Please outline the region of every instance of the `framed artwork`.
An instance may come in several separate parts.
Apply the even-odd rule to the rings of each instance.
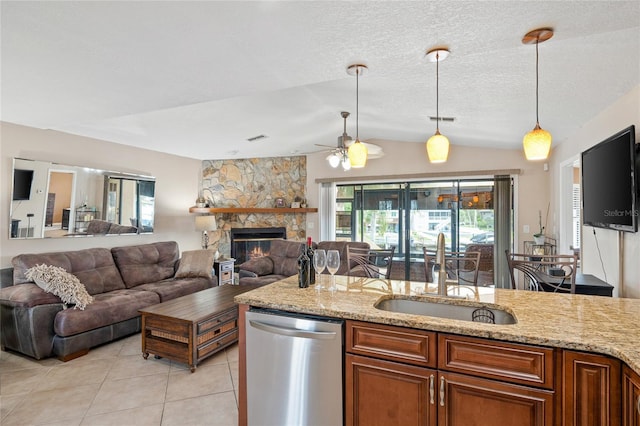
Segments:
[[[275,199],[275,207],[278,208],[283,208],[285,207],[285,203],[284,198],[283,198],[280,197]]]

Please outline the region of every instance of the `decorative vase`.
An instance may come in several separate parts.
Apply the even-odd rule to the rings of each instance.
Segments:
[[[533,238],[536,245],[543,245],[545,241],[545,236],[543,235],[534,235]]]

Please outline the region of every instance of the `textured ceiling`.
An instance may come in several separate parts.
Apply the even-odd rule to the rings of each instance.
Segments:
[[[554,38],[540,45],[540,124],[554,135],[554,144],[562,143],[577,129],[640,82],[640,1],[382,1],[290,1],[286,2],[188,1],[79,1],[1,2],[1,120],[18,124],[67,132],[199,159],[239,158],[299,154],[319,150],[315,144],[335,145],[344,125],[339,111],[350,111],[346,131],[355,138],[355,78],[345,73],[349,63],[362,62],[369,66],[369,73],[360,79],[359,133],[361,141],[392,140],[422,143],[436,130],[429,116],[435,116],[435,64],[425,59],[425,51],[436,46],[448,46],[452,55],[440,64],[440,115],[456,117],[454,123],[443,122],[439,129],[456,145],[519,148],[524,134],[535,126],[535,47],[521,44],[523,34],[544,25],[555,28]],[[269,137],[250,143],[246,139],[263,134]]]

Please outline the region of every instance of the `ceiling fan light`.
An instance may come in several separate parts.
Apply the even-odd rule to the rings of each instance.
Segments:
[[[344,155],[341,161],[342,167],[344,171],[349,171],[351,168],[351,163],[349,157],[346,155]]]
[[[430,163],[442,163],[447,161],[449,150],[449,141],[447,137],[443,135],[437,130],[434,135],[430,137],[426,143],[426,148]]]
[[[340,163],[340,157],[335,153],[331,153],[327,158],[328,161],[331,167],[336,168],[337,168]]]
[[[356,138],[356,142],[351,145],[348,150],[348,156],[350,161],[351,167],[356,168],[363,168],[366,164],[368,151],[366,146],[357,139]]]
[[[536,124],[535,128],[524,136],[523,140],[523,144],[526,160],[542,160],[547,159],[550,149],[552,141],[552,137],[550,133],[539,126],[539,124]]]

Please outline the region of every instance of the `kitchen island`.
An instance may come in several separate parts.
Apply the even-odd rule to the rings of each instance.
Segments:
[[[380,325],[384,330],[415,330],[428,332],[433,346],[456,336],[474,339],[473,345],[485,340],[491,345],[521,352],[523,348],[535,347],[550,351],[538,362],[545,368],[554,366],[545,379],[530,389],[548,393],[550,404],[532,406],[532,410],[544,410],[541,424],[560,424],[563,417],[566,424],[577,424],[590,413],[578,413],[579,404],[571,405],[565,383],[569,379],[579,381],[582,376],[592,377],[601,373],[614,380],[609,395],[601,395],[605,413],[594,409],[591,414],[597,417],[594,424],[613,424],[634,414],[638,390],[632,386],[620,397],[622,385],[621,368],[625,374],[625,384],[634,383],[640,373],[640,300],[497,289],[450,286],[449,295],[454,297],[443,298],[435,295],[436,288],[420,282],[386,280],[336,276],[338,292],[318,291],[313,288],[299,289],[295,276],[235,297],[243,313],[250,306],[347,320],[347,333],[346,352],[353,342],[349,342],[350,329],[357,330],[363,324]],[[483,323],[385,311],[373,307],[380,299],[405,298],[420,300],[434,300],[457,305],[467,305],[499,308],[513,315],[517,323],[504,325]],[[436,357],[422,366],[433,368],[434,374],[424,376],[441,378],[443,386],[452,368],[445,363],[446,350],[440,345]],[[243,317],[241,313],[240,334],[240,420],[246,419],[243,412]],[[600,356],[605,361],[602,368],[592,371],[593,361],[581,358],[583,352],[585,357]],[[352,394],[357,388],[345,386],[345,400],[358,402]],[[589,406],[594,405],[599,395],[593,395],[588,401]],[[347,414],[344,422],[351,424],[354,417]],[[486,371],[478,376],[496,378]],[[522,379],[508,379],[513,383],[521,385]],[[431,392],[433,386],[428,379],[425,385]],[[603,417],[612,418],[611,422],[601,423]],[[347,403],[346,410],[358,410]],[[347,360],[353,354],[346,353]],[[347,366],[345,375],[350,374]]]

